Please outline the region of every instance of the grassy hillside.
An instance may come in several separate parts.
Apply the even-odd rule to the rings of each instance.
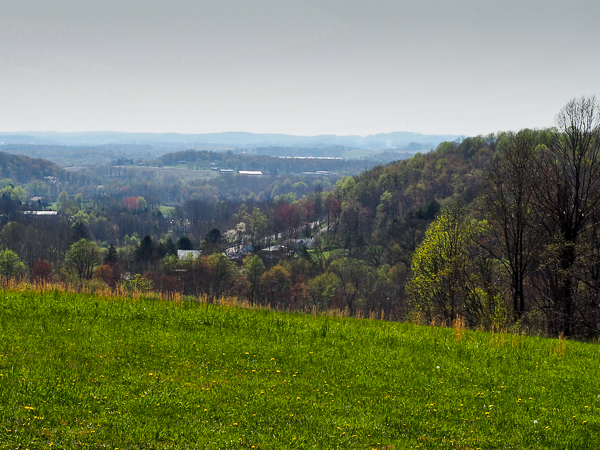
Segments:
[[[596,449],[600,432],[600,349],[599,345],[519,336],[427,327],[370,320],[298,315],[194,303],[171,303],[152,300],[118,300],[55,292],[41,293],[0,291],[0,448],[145,448],[185,449],[190,448],[380,448],[477,448]]]

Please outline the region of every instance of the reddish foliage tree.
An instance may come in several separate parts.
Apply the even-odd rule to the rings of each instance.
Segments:
[[[41,282],[49,282],[52,278],[52,269],[51,265],[48,261],[42,260],[36,260],[33,264],[31,271],[32,277],[34,281]]]
[[[108,263],[101,265],[97,267],[94,273],[95,278],[103,281],[113,290],[121,280],[122,272],[121,266],[116,262],[108,262]]]
[[[132,197],[128,197],[123,200],[123,206],[129,209],[137,209],[138,205],[137,201],[139,197],[140,196],[130,196]]]

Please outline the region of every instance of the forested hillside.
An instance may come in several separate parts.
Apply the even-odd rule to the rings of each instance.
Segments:
[[[29,157],[21,155],[15,155],[3,152],[0,152],[0,178],[9,178],[19,183],[27,183],[34,180],[42,180],[46,177],[64,177],[65,172],[62,168],[55,164],[43,159]]]
[[[278,175],[248,176],[237,174],[216,176],[206,180],[182,180],[176,170],[160,179],[152,173],[113,167],[116,172],[79,174],[53,184],[39,179],[20,186],[3,179],[0,273],[4,275],[134,290],[151,290],[216,299],[223,295],[234,295],[260,305],[297,310],[346,310],[354,316],[373,314],[390,319],[451,325],[458,320],[473,328],[526,330],[532,332],[590,338],[600,336],[600,112],[595,98],[574,99],[560,111],[555,128],[501,133],[439,144],[436,151],[375,168],[353,177]],[[163,163],[202,164],[211,162],[211,152],[187,152],[166,157]],[[38,191],[55,203],[23,201]],[[31,210],[55,208],[57,215],[34,214]],[[224,162],[233,156],[220,154]]]
[[[390,263],[406,261],[420,240],[424,229],[439,211],[440,203],[452,196],[459,197],[469,204],[476,198],[482,177],[491,160],[498,142],[506,135],[468,138],[461,142],[447,142],[440,144],[435,151],[427,154],[418,154],[411,159],[379,167],[353,178],[348,178],[338,184],[334,194],[340,202],[339,222],[333,232],[341,237],[349,249],[363,250],[367,247],[386,246],[384,255]]]
[[[4,248],[14,251],[26,264],[27,271],[5,271],[7,275],[28,273],[35,278],[70,280],[74,282],[102,282],[114,287],[121,284],[128,287],[213,297],[225,294],[243,296],[256,303],[288,308],[311,309],[347,308],[351,314],[367,314],[371,311],[400,321],[408,315],[404,285],[409,272],[411,256],[447,196],[458,195],[470,200],[474,197],[483,169],[493,153],[497,137],[488,137],[443,144],[434,152],[374,169],[356,178],[348,177],[331,186],[326,179],[314,179],[310,186],[303,182],[264,177],[258,178],[223,176],[216,179],[217,194],[187,201],[165,216],[155,205],[159,198],[178,186],[153,185],[154,194],[147,197],[120,197],[107,193],[108,185],[90,203],[82,196],[61,195],[57,204],[59,215],[55,218],[11,216],[0,234]],[[203,255],[195,260],[178,260],[177,249],[201,249]],[[242,201],[246,182],[265,193],[251,201]],[[197,161],[198,151],[169,157],[174,161],[186,155]],[[124,193],[136,193],[133,183]]]

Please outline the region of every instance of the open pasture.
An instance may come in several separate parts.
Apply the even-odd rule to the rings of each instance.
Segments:
[[[64,448],[141,449],[351,448],[380,449],[431,448],[460,449],[596,449],[600,440],[600,351],[599,345],[512,335],[427,327],[371,320],[302,315],[197,303],[103,298],[58,292],[41,293],[1,291],[0,296],[0,449]]]

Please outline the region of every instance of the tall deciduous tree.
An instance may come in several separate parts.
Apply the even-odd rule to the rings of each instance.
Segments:
[[[248,282],[248,296],[251,304],[254,304],[255,302],[260,300],[261,277],[266,269],[262,259],[257,255],[253,254],[245,257],[243,264],[243,270]]]
[[[424,240],[414,253],[412,261],[411,275],[406,289],[414,307],[424,313],[429,322],[440,320],[447,326],[451,325],[457,315],[464,315],[469,298],[473,293],[469,281],[469,268],[470,264],[469,249],[471,245],[472,231],[466,216],[464,205],[454,201],[442,209],[441,213],[427,229]]]
[[[248,217],[247,221],[248,229],[249,230],[252,244],[255,249],[259,247],[260,243],[260,239],[265,231],[267,227],[268,223],[267,217],[261,212],[259,208],[254,207],[252,214]]]
[[[52,268],[51,264],[47,261],[43,260],[36,260],[33,264],[31,271],[31,275],[33,280],[39,282],[46,282],[52,279]]]
[[[287,269],[286,269],[280,265],[275,265],[261,276],[261,281],[267,302],[271,305],[277,307],[284,307],[289,305],[291,294],[290,289],[291,287],[290,274]]]
[[[213,254],[208,258],[208,263],[210,270],[210,294],[212,298],[218,298],[224,295],[231,290],[236,271],[235,265],[223,254]]]
[[[535,206],[535,187],[534,166],[537,148],[540,143],[540,133],[529,130],[523,130],[515,135],[507,135],[501,142],[500,148],[491,163],[483,183],[483,204],[489,224],[491,242],[482,242],[484,247],[500,264],[508,278],[511,294],[513,314],[517,318],[521,317],[525,311],[526,278],[537,268],[539,250],[543,237],[539,225],[541,218]]]
[[[72,244],[65,257],[65,265],[67,269],[76,273],[81,280],[86,279],[91,279],[95,268],[100,263],[101,255],[99,248],[92,242],[82,239]]]
[[[0,275],[3,277],[8,279],[17,277],[21,275],[26,272],[26,267],[17,254],[11,250],[0,251]]]
[[[308,281],[308,286],[309,294],[314,305],[323,310],[329,309],[332,300],[335,294],[340,281],[334,273],[328,272],[319,275]]]
[[[577,248],[582,234],[588,226],[598,220],[600,213],[600,106],[595,97],[572,99],[556,117],[558,132],[548,147],[548,151],[541,154],[537,168],[536,199],[544,218],[544,225],[548,234],[554,238],[552,253],[556,262],[553,269],[554,286],[551,290],[551,308],[550,323],[551,333],[571,335],[575,330],[577,284],[574,280],[573,273],[577,258]]]
[[[355,315],[367,301],[368,298],[376,281],[376,274],[372,267],[365,261],[352,258],[343,258],[333,261],[330,267],[330,271],[334,273],[339,280],[339,291],[345,300],[348,308],[351,315]]]

